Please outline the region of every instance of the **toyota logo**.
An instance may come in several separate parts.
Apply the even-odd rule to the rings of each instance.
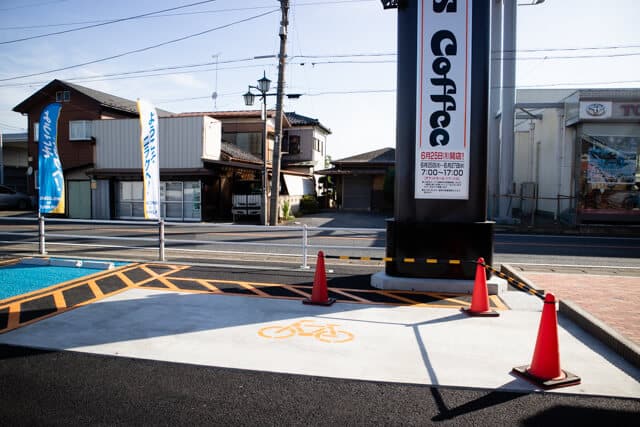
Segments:
[[[606,112],[606,106],[600,103],[592,103],[587,106],[586,111],[590,116],[592,116],[596,117],[604,115]]]

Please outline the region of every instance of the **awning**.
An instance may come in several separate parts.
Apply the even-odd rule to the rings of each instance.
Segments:
[[[314,182],[313,178],[307,177],[285,174],[281,175],[284,180],[288,194],[288,195],[293,196],[311,195],[315,193]]]

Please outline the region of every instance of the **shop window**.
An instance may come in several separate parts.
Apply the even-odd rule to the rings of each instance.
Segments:
[[[164,181],[160,183],[161,215],[164,218],[181,221],[182,220],[194,220],[199,221],[201,218],[201,186],[200,181]],[[119,183],[116,208],[116,216],[120,218],[144,218],[144,186],[142,181],[124,181]]]
[[[640,137],[597,136],[587,135],[582,135],[581,139],[579,188],[580,194],[578,206],[582,214],[640,214],[640,173],[638,162],[638,151],[640,147]]]

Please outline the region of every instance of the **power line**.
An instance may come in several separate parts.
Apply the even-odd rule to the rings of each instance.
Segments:
[[[331,91],[311,93],[306,93],[301,95],[308,96],[315,96],[334,95],[357,94],[361,94],[384,93],[395,93],[397,89],[364,89],[362,90],[355,90],[335,91]]]
[[[231,26],[259,18],[280,11],[277,9],[240,20],[227,24],[189,35],[157,44],[107,57],[82,63],[41,72],[1,79],[0,81],[7,81],[47,74],[93,64],[118,58],[132,54],[146,51],[163,46],[206,34],[218,30],[230,27]]]
[[[131,71],[99,75],[95,75],[87,77],[70,77],[63,80],[79,82],[91,82],[128,79],[146,77],[152,77],[192,73],[197,73],[214,71],[216,69],[205,69],[193,70],[195,68],[215,65],[215,62],[204,62],[206,63],[178,65]],[[297,65],[304,66],[309,64],[313,66],[317,65],[352,64],[376,64],[395,63],[395,60],[341,60],[337,61],[289,62],[290,65]],[[362,57],[391,56],[396,54],[381,53],[379,54],[343,54],[321,55],[297,55],[288,59],[309,58]],[[554,57],[528,58],[519,58],[523,60],[530,59],[548,60],[561,59],[583,59],[609,57],[619,56],[617,55],[592,55],[588,56]],[[28,82],[4,84],[0,84],[0,87],[18,87],[29,86],[48,83],[45,81]],[[259,58],[254,57],[223,61],[218,64],[227,64],[247,62],[255,60]],[[263,67],[264,64],[252,65],[229,67],[222,67],[218,70],[232,70],[237,69]],[[620,56],[638,56],[640,53],[621,54]],[[189,69],[189,71],[177,71],[182,69]],[[173,71],[171,72],[162,72],[160,71]]]
[[[618,49],[635,48],[640,47],[640,44],[629,44],[627,45],[619,45],[597,46],[588,46],[568,48],[536,48],[528,49],[506,50],[505,51],[499,50],[492,51],[492,54],[499,53],[515,53],[545,52],[562,51],[573,51],[596,50]]]
[[[0,121],[0,126],[2,126],[6,128],[9,128],[17,130],[26,130],[26,128],[23,128],[11,125],[1,122]]]
[[[63,2],[68,0],[56,0],[52,1],[47,1],[18,6],[11,7],[7,8],[1,8],[0,11],[7,11],[21,9],[40,6],[48,4],[57,3]]]
[[[69,81],[102,81],[101,79],[105,77],[115,77],[169,70],[177,70],[185,68],[191,69],[206,66],[215,65],[217,62],[209,62],[194,64],[183,64],[149,69],[137,70],[99,75],[95,75],[88,77],[69,77],[63,79]],[[290,57],[288,59],[305,58],[319,58],[347,57],[351,56],[354,57],[373,56],[396,55],[383,53],[381,54],[347,54],[325,55],[298,55]],[[218,64],[228,64],[246,62],[261,59],[254,56],[254,57],[235,59],[223,61],[219,61]],[[27,82],[11,84],[0,84],[0,87],[18,87],[47,83],[42,81],[35,82]],[[239,67],[224,67],[220,70],[236,69]],[[180,74],[176,73],[153,74],[158,75]],[[194,70],[194,72],[211,71],[209,70]],[[294,65],[303,65],[299,62],[290,64]]]
[[[630,52],[628,53],[600,54],[590,55],[578,55],[556,56],[549,56],[527,57],[523,57],[491,58],[492,60],[497,61],[501,60],[510,61],[517,61],[540,60],[545,60],[568,59],[578,59],[601,58],[628,57],[631,56],[639,56],[640,52]]]
[[[7,44],[24,41],[62,34],[103,26],[135,19],[169,11],[186,8],[213,2],[218,0],[204,0],[198,2],[157,11],[149,12],[144,14],[123,18],[108,21],[96,24],[50,33],[38,35],[17,39],[6,41],[1,41],[0,44]]]
[[[265,9],[272,9],[274,6],[255,6],[251,7],[242,7],[211,10],[175,13],[165,13],[157,12],[152,16],[140,16],[134,19],[146,19],[166,17],[208,14],[214,14],[224,12],[228,12]],[[87,20],[85,21],[81,21],[62,23],[22,26],[0,27],[0,30],[14,30],[31,29],[47,27],[65,26],[76,25],[109,23],[113,20]],[[375,2],[379,0],[336,0],[332,1],[318,1],[302,3],[297,4],[296,7],[303,6],[313,6],[320,5],[324,6],[329,5],[353,3],[371,2]]]

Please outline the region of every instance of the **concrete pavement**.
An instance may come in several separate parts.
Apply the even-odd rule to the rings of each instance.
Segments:
[[[337,303],[330,307],[307,306],[292,300],[163,291],[132,288],[88,305],[83,306],[0,335],[0,343],[53,350],[62,350],[218,367],[358,380],[489,389],[504,391],[532,392],[538,390],[535,386],[511,374],[512,367],[530,363],[533,353],[540,316],[540,301],[520,292],[509,292],[504,299],[508,305],[519,308],[500,312],[499,318],[469,318],[458,310],[442,308],[375,306],[364,304]],[[581,385],[555,390],[554,393],[562,393],[640,398],[640,371],[567,319],[562,318],[559,327],[562,367],[582,377]],[[337,338],[323,332],[331,328],[338,331]]]

